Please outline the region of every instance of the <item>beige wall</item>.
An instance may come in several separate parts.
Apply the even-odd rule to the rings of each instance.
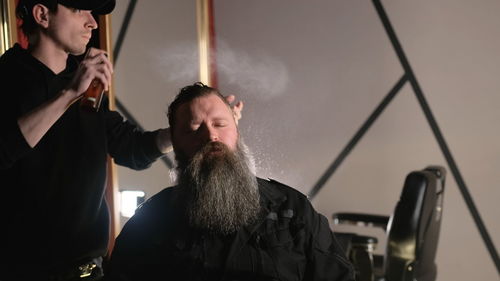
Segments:
[[[402,75],[403,71],[382,26],[371,1],[293,0],[214,0],[215,7],[220,89],[226,93],[235,93],[246,102],[241,129],[247,143],[253,150],[257,159],[259,176],[275,178],[307,193],[372,111]],[[500,246],[500,209],[496,207],[500,194],[500,132],[497,124],[500,119],[500,35],[500,1],[437,0],[405,1],[385,0],[384,5],[445,138],[495,244]],[[401,91],[313,201],[318,211],[329,217],[333,212],[350,211],[390,214],[397,200],[406,174],[429,164],[447,165],[408,83]],[[116,94],[147,130],[166,126],[165,108],[180,87],[197,80],[196,26],[195,1],[172,0],[168,1],[138,1],[115,71]],[[439,280],[498,280],[498,274],[486,250],[452,175],[448,173],[444,215],[437,259]],[[120,189],[144,189],[149,196],[170,185],[167,168],[159,161],[149,170],[137,172],[119,168]],[[115,39],[129,1],[119,1],[113,16]]]

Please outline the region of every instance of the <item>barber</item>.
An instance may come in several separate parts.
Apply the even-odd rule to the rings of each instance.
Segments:
[[[0,206],[1,240],[0,280],[100,280],[102,276],[101,259],[107,253],[110,215],[104,198],[107,156],[111,156],[117,164],[138,170],[147,168],[159,157],[171,149],[170,135],[167,128],[151,132],[142,132],[116,112],[108,109],[108,98],[104,98],[100,111],[94,112],[81,108],[79,100],[92,81],[97,79],[106,90],[110,87],[113,67],[105,52],[92,48],[81,62],[76,61],[75,56],[84,54],[93,29],[98,27],[92,13],[99,15],[110,13],[115,5],[115,0],[20,0],[16,11],[22,22],[21,28],[27,36],[29,44],[26,50],[17,44],[0,57],[0,84],[2,88],[2,99],[0,113],[0,177],[2,184],[2,202]]]

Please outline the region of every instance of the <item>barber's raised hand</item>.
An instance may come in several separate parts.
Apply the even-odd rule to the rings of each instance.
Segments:
[[[68,90],[72,90],[75,98],[77,98],[83,94],[88,88],[93,80],[96,79],[100,81],[103,85],[105,90],[108,90],[112,79],[113,67],[105,51],[91,47],[87,52],[84,58],[80,64],[71,83],[68,86]]]
[[[238,123],[242,116],[242,111],[244,106],[243,101],[238,101],[237,103],[233,104],[236,99],[237,98],[233,95],[229,95],[225,97],[225,98],[231,106],[235,119],[237,125]]]

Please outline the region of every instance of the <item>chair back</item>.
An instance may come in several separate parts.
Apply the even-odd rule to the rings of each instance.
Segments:
[[[406,178],[400,199],[389,222],[387,246],[385,265],[385,280],[390,281],[430,281],[435,280],[436,272],[435,258],[439,235],[442,213],[445,173],[444,167],[432,166],[423,170],[411,172]]]

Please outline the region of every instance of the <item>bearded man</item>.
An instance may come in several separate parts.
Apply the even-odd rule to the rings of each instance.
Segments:
[[[326,218],[316,212],[304,195],[293,189],[275,181],[257,178],[253,171],[253,162],[238,132],[237,119],[224,97],[215,89],[199,83],[182,89],[169,107],[168,112],[172,141],[178,165],[178,185],[165,189],[143,204],[128,222],[117,239],[110,264],[109,279],[114,280],[354,280],[352,268],[343,253],[328,225]]]

